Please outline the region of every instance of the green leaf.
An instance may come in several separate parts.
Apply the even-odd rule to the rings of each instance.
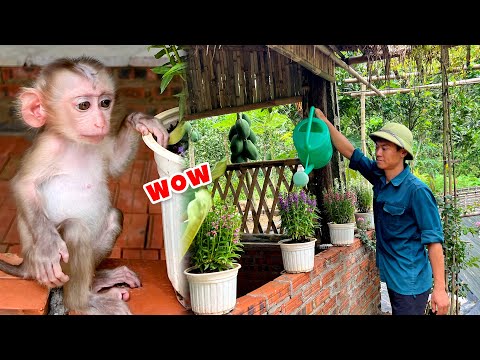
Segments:
[[[201,187],[195,194],[195,199],[190,202],[187,207],[187,227],[186,227],[181,240],[182,247],[181,254],[181,258],[185,255],[191,245],[193,241],[208,213],[212,207],[213,203],[212,199],[211,194],[207,189]]]
[[[187,65],[186,63],[178,63],[173,66],[166,72],[165,72],[164,76],[167,76],[182,75]]]
[[[161,50],[154,55],[154,56],[156,59],[160,59],[162,57],[166,54],[166,50],[164,49]]]
[[[170,69],[170,65],[164,65],[156,67],[155,67],[151,69],[154,73],[162,75],[169,71]]]
[[[214,181],[225,173],[227,165],[227,159],[225,156],[225,158],[215,164],[214,168],[211,173],[212,177],[212,182]]]
[[[163,93],[168,86],[172,79],[173,79],[173,75],[164,75],[162,78],[160,86],[160,92]]]
[[[147,51],[150,51],[150,49],[157,48],[162,48],[165,46],[163,45],[150,45],[148,46],[147,47]]]

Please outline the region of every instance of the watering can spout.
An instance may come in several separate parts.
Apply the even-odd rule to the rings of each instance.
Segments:
[[[293,134],[293,141],[300,160],[305,169],[304,171],[298,171],[294,177],[294,184],[300,186],[304,186],[308,181],[308,174],[314,169],[322,168],[330,161],[333,151],[329,131],[327,125],[321,120],[313,116],[316,107],[312,106],[309,113],[309,117],[303,120],[296,125]]]
[[[314,166],[314,164],[308,164],[304,171],[307,175],[313,170]]]

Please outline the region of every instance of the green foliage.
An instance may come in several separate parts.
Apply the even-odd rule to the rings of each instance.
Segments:
[[[470,233],[478,236],[480,232],[479,226],[473,227],[467,227],[463,225],[462,218],[464,211],[457,203],[454,197],[447,195],[445,199],[438,197],[437,201],[441,210],[443,226],[444,238],[445,261],[447,273],[448,292],[456,293],[460,296],[465,297],[469,289],[468,284],[459,280],[458,274],[463,270],[469,267],[479,267],[480,258],[476,257],[470,257],[469,254],[472,244],[461,239],[461,235]],[[453,281],[454,279],[456,288],[453,288]]]
[[[294,242],[304,242],[309,241],[310,238],[315,236],[315,230],[319,225],[320,216],[316,204],[316,197],[310,194],[307,194],[305,190],[295,188],[290,193],[284,193],[279,195],[279,209],[281,220],[281,225],[284,233],[290,236]]]
[[[294,121],[297,119],[291,105],[281,106],[261,109],[247,112],[252,120],[251,127],[257,138],[257,142],[256,146],[259,152],[259,159],[283,159],[296,157],[296,151],[293,144],[293,135]],[[289,117],[293,114],[293,118]]]
[[[186,55],[180,55],[180,51],[184,47],[180,45],[151,45],[147,47],[148,52],[151,49],[161,49],[154,54],[155,59],[160,59],[166,54],[168,58],[168,63],[152,68],[151,71],[161,76],[160,92],[163,93],[173,79],[177,76],[181,78],[184,83],[186,80],[186,69],[187,65],[185,61]],[[182,120],[185,110],[185,103],[186,98],[185,89],[182,89],[181,93],[176,95],[179,97],[179,116]]]
[[[443,194],[444,184],[444,172],[443,149],[444,133],[442,91],[441,86],[432,88],[388,95],[383,98],[376,96],[366,97],[366,131],[367,135],[389,121],[401,122],[413,132],[415,160],[410,162],[413,172],[432,189],[436,195]],[[480,88],[477,84],[467,86],[449,86],[448,91],[450,106],[451,138],[451,154],[455,160],[454,179],[457,189],[479,185],[480,171]],[[467,288],[465,284],[459,284],[453,289],[453,280],[458,281],[458,275],[461,270],[471,266],[478,266],[478,259],[469,256],[470,243],[461,240],[460,236],[467,233],[478,234],[478,227],[467,229],[461,224],[464,211],[456,205],[450,197],[445,203],[438,201],[441,206],[445,240],[444,244],[449,291],[465,295]],[[389,71],[401,74],[417,73],[406,78],[384,81],[377,81],[373,84],[378,88],[411,88],[417,85],[440,83],[442,80],[440,72],[440,46],[424,45],[416,46],[412,55],[402,60],[392,58]],[[480,63],[480,45],[470,45],[471,56],[467,64],[466,59],[467,46],[454,46],[449,49],[449,68],[465,68],[461,71],[448,73],[449,81],[480,77],[480,71],[472,69],[472,65]],[[341,94],[339,101],[342,131],[356,146],[360,146],[360,99]],[[356,68],[363,76],[385,74],[384,62],[376,62],[360,65]],[[356,83],[344,84],[340,80],[339,92],[360,90],[360,85]],[[374,159],[373,142],[367,138],[367,155]],[[342,79],[350,77],[342,68],[336,68],[337,78]]]
[[[354,216],[356,200],[356,193],[347,189],[339,184],[338,179],[334,179],[334,185],[327,189],[323,189],[322,196],[323,194],[323,203],[325,210],[327,222],[332,222],[338,224],[344,224],[354,222]]]
[[[163,93],[166,88],[175,76],[180,76],[182,80],[186,81],[185,73],[186,67],[186,63],[184,62],[185,56],[181,56],[178,51],[182,49],[182,46],[176,45],[152,45],[147,48],[148,51],[153,48],[161,48],[154,56],[157,60],[166,55],[168,56],[169,62],[163,65],[152,68],[151,71],[162,76],[161,87],[161,93]]]
[[[224,202],[215,197],[213,209],[207,215],[196,235],[193,242],[191,259],[192,265],[197,267],[200,273],[221,271],[233,268],[234,263],[238,262],[240,254],[243,250],[243,245],[240,240],[240,230],[242,219],[235,206],[229,201]]]
[[[193,127],[199,135],[199,139],[195,144],[195,163],[201,163],[208,162],[211,167],[216,163],[226,157],[226,155],[230,152],[226,129],[220,130],[216,125],[222,121],[223,117],[217,117],[215,118],[206,118],[199,121],[190,121]],[[188,150],[185,156],[189,156]]]
[[[417,171],[414,171],[414,174],[419,177],[422,181],[426,183],[434,193],[438,195],[443,194],[443,185],[444,181],[443,174],[436,174],[434,178],[431,174],[423,174]],[[455,178],[456,189],[460,189],[477,186],[480,186],[480,178],[473,175],[460,175]]]
[[[359,226],[357,235],[363,244],[369,251],[376,252],[376,234],[375,230],[372,230],[372,234],[370,238],[367,233],[367,229],[364,227],[360,227]]]
[[[292,118],[288,117],[295,113],[290,105],[286,105],[267,109],[254,110],[242,113],[249,117],[250,123],[250,132],[255,134],[255,147],[258,153],[256,160],[281,159],[293,158],[297,156],[292,137],[295,119],[298,119],[298,114]],[[230,114],[206,118],[192,122],[194,127],[200,136],[200,140],[195,143],[195,158],[197,163],[208,162],[212,164],[227,156],[230,158],[230,140],[229,136],[233,136],[237,130],[230,132],[232,128],[236,129],[235,125],[237,118],[237,113]]]
[[[356,202],[355,206],[357,211],[363,213],[370,212],[373,208],[373,193],[372,186],[363,179],[361,178],[357,178],[350,181],[350,188],[355,192],[356,198]]]
[[[441,87],[432,88],[388,95],[384,98],[369,95],[366,99],[366,131],[367,135],[389,121],[397,121],[411,129],[415,140],[414,144],[415,160],[410,163],[411,167],[434,179],[443,174],[443,108]],[[449,93],[453,156],[456,161],[455,170],[457,176],[469,176],[480,178],[480,88],[477,84],[466,86],[449,86]],[[391,59],[390,70],[399,74],[418,73],[405,78],[375,81],[374,85],[378,88],[411,88],[418,85],[440,83],[441,79],[439,57],[439,45],[415,46],[413,54],[400,62],[396,57]],[[339,95],[339,105],[342,131],[356,146],[360,147],[360,99],[347,95]],[[448,73],[449,81],[479,77],[480,71],[472,69],[472,65],[480,64],[480,46],[472,44],[469,68],[465,67],[467,46],[455,46],[450,48],[450,68],[465,68],[466,70]],[[352,76],[339,66],[336,70],[340,93],[360,89],[359,83],[342,83],[342,79]],[[372,75],[384,75],[384,62],[373,62],[368,69],[366,64],[359,64],[356,69],[367,78],[369,70]],[[374,159],[374,144],[367,136],[367,155]],[[436,189],[443,189],[443,184],[441,187],[436,180]]]

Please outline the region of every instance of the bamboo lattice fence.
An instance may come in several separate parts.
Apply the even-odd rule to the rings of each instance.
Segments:
[[[293,175],[297,170],[300,160],[298,158],[294,159],[261,161],[234,164],[229,164],[223,176],[215,180],[212,191],[212,196],[218,193],[223,200],[229,195],[233,196],[233,202],[237,207],[243,218],[241,228],[241,232],[249,234],[281,234],[280,221],[277,210],[278,198],[279,194],[293,189]]]

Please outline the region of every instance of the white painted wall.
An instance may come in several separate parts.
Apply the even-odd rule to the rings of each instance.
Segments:
[[[42,66],[58,57],[69,56],[74,57],[84,55],[92,56],[103,62],[107,66],[117,66],[122,67],[127,66],[150,67],[161,65],[167,61],[166,57],[159,59],[155,59],[154,54],[159,50],[155,48],[148,50],[149,45],[0,45],[0,66]]]

